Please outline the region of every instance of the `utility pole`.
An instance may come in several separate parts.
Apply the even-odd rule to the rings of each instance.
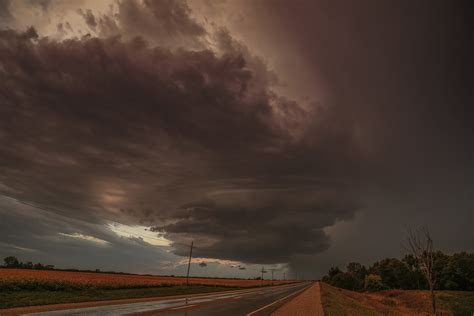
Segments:
[[[193,240],[191,243],[190,249],[189,260],[188,265],[187,274],[186,283],[188,287],[189,285],[189,279],[190,267],[192,256],[193,244]]]
[[[262,265],[261,276],[262,282],[261,282],[263,286],[264,274],[265,273],[267,272],[265,271],[263,266]]]
[[[271,284],[273,287],[274,273],[275,269],[271,269],[272,276],[271,280]]]

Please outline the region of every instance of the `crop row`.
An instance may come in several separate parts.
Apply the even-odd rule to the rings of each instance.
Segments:
[[[10,291],[21,290],[38,290],[36,289],[62,291],[69,290],[134,288],[165,287],[181,285],[186,284],[186,279],[179,277],[158,276],[136,275],[122,275],[102,273],[77,272],[55,271],[45,271],[14,269],[0,269],[0,290]],[[268,285],[271,281],[232,279],[198,278],[189,278],[190,285],[198,285],[228,287],[251,287],[263,285]],[[274,284],[286,283],[281,281]]]

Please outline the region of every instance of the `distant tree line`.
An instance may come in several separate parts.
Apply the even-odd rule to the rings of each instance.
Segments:
[[[346,271],[342,271],[337,267],[333,267],[329,270],[327,275],[323,277],[323,281],[337,287],[357,291],[377,291],[387,289],[404,289],[408,290],[412,289],[427,290],[428,286],[426,279],[423,275],[418,262],[413,255],[406,255],[401,260],[394,258],[387,258],[376,262],[372,265],[368,267],[356,262],[352,262],[347,265]],[[437,250],[434,254],[434,263],[433,270],[436,282],[434,285],[434,290],[449,290],[474,291],[474,253],[461,252],[450,255],[445,254]]]
[[[4,264],[0,266],[0,268],[30,269],[41,270],[53,270],[75,272],[103,273],[111,274],[132,275],[155,276],[159,275],[147,274],[138,274],[122,272],[110,271],[102,271],[99,269],[92,270],[82,269],[69,268],[65,269],[61,268],[57,268],[53,265],[47,265],[40,263],[34,263],[30,261],[25,263],[20,261],[17,257],[12,256],[4,257]],[[239,280],[243,278],[231,277],[212,277],[206,276],[207,279],[226,279]],[[177,276],[173,275],[167,275],[165,276],[180,278],[184,278],[187,276],[183,276],[177,275]],[[249,277],[248,280],[261,280],[261,277],[257,277],[255,278]],[[189,277],[192,278],[199,278],[199,276]]]
[[[4,258],[4,263],[3,267],[6,268],[17,268],[26,269],[47,270],[52,270],[54,269],[54,265],[45,265],[41,263],[34,263],[30,261],[24,263],[24,262],[19,261],[17,257],[11,256],[9,256]]]
[[[0,266],[0,268],[7,268],[24,269],[47,270],[57,270],[61,271],[80,272],[94,272],[98,273],[119,274],[131,274],[129,273],[110,271],[106,271],[104,272],[99,269],[92,270],[74,269],[76,268],[61,269],[55,268],[55,266],[50,264],[34,263],[30,261],[26,262],[22,262],[16,257],[12,256],[4,257],[4,264]]]

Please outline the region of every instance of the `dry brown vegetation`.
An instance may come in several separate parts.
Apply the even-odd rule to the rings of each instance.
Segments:
[[[431,302],[429,296],[429,291],[407,290],[389,290],[372,293],[362,293],[336,288],[325,283],[321,283],[321,294],[324,311],[329,315],[431,315]],[[471,316],[474,312],[474,292],[450,291],[436,291],[436,297],[440,304],[437,315],[467,315]]]

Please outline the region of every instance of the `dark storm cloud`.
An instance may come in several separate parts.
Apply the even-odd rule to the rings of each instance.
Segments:
[[[151,226],[171,240],[176,254],[188,254],[183,245],[194,239],[198,256],[261,263],[290,262],[293,269],[311,271],[314,278],[336,260],[370,260],[375,256],[397,256],[401,230],[408,223],[428,224],[448,251],[460,245],[469,246],[473,231],[467,228],[472,221],[473,128],[472,89],[471,29],[462,2],[432,1],[429,7],[423,2],[377,1],[295,1],[248,1],[240,18],[271,56],[292,48],[308,71],[319,75],[328,90],[327,105],[314,102],[299,104],[274,92],[280,83],[277,75],[268,70],[266,62],[224,28],[212,33],[193,19],[185,1],[119,1],[113,14],[100,14],[83,8],[81,12],[94,36],[56,41],[35,36],[33,29],[26,33],[3,31],[0,35],[0,187],[1,193],[78,220],[100,225],[111,219],[130,224],[140,223]],[[339,244],[332,243],[326,231],[331,231]],[[320,260],[315,253],[331,256]],[[347,220],[356,227],[340,225]]]
[[[342,266],[353,259],[369,263],[376,257],[401,255],[400,245],[406,225],[428,225],[432,230],[439,246],[446,251],[472,248],[473,233],[466,223],[472,223],[473,202],[465,197],[473,195],[474,154],[472,122],[474,118],[472,84],[473,80],[472,19],[472,1],[436,1],[424,2],[402,1],[369,1],[296,1],[291,7],[284,1],[257,1],[250,11],[267,13],[257,21],[259,35],[279,34],[273,44],[288,39],[309,70],[319,75],[330,91],[330,103],[352,118],[354,138],[365,158],[360,171],[368,181],[359,197],[364,206],[358,219],[351,225],[343,225],[332,233],[345,237],[331,244],[334,248],[312,259],[302,257],[295,260],[295,267],[309,271],[318,269],[321,274],[336,262]]]
[[[468,1],[434,1],[430,3],[406,1],[376,1],[369,0],[356,2],[336,1],[297,1],[298,5],[288,7],[284,1],[268,3],[263,1],[258,4],[268,9],[267,18],[262,21],[263,32],[268,28],[279,27],[286,30],[296,46],[303,53],[308,65],[322,76],[330,89],[332,102],[353,118],[356,133],[373,162],[396,165],[395,173],[406,170],[411,172],[421,167],[433,166],[437,168],[446,163],[469,163],[472,152],[469,144],[473,131],[469,122],[473,115],[472,106],[472,90],[469,84],[472,80],[472,49],[469,44],[472,39],[472,27],[467,14],[473,5]]]
[[[116,234],[100,225],[56,214],[56,213],[37,209],[10,199],[0,197],[0,229],[2,236],[0,243],[0,252],[1,258],[13,255],[24,261],[42,262],[44,264],[53,264],[61,268],[70,268],[95,269],[141,273],[168,273],[167,269],[163,269],[164,262],[177,260],[174,256],[159,248],[151,245],[138,238],[126,238],[117,236]],[[90,238],[88,239],[73,237],[78,235]]]
[[[181,0],[168,0],[154,1],[146,0],[141,2],[137,1],[117,1],[115,4],[118,11],[105,14],[94,15],[91,10],[83,10],[79,9],[78,12],[84,19],[87,25],[101,36],[121,36],[127,39],[137,36],[143,37],[154,44],[164,45],[176,47],[184,46],[198,48],[204,48],[201,36],[205,35],[205,29],[190,16],[190,9],[185,1]]]
[[[0,0],[0,28],[5,28],[12,22],[14,18],[11,13],[10,8],[11,4],[11,0]]]
[[[19,7],[25,6],[33,11],[37,11],[37,14],[46,14],[51,4],[52,0],[27,0],[23,1],[7,0],[0,0],[0,29],[9,29],[17,27],[17,17],[15,13],[15,9]]]
[[[29,5],[36,6],[40,7],[44,12],[48,11],[48,10],[50,7],[53,0],[31,0],[27,1]]]
[[[195,252],[196,256],[212,257],[218,254],[219,258],[259,263],[288,262],[294,254],[312,254],[321,252],[329,246],[329,240],[323,230],[326,226],[332,226],[337,220],[350,219],[355,206],[344,202],[342,196],[324,196],[314,188],[275,189],[268,189],[248,189],[244,192],[236,192],[230,191],[214,196],[214,202],[186,205],[182,213],[177,213],[172,217],[173,223],[156,228],[165,233],[165,237],[178,242],[176,246],[176,253],[185,256],[188,250],[185,246],[190,239],[194,239],[197,245]],[[341,188],[338,193],[343,193]]]
[[[82,16],[87,25],[94,30],[95,30],[98,24],[95,17],[90,9],[85,10],[79,9],[78,9],[77,13],[81,16]]]
[[[4,145],[0,153],[2,192],[6,195],[66,215],[100,224],[107,220],[154,225],[174,242],[175,253],[182,254],[181,242],[196,239],[197,256],[253,262],[282,262],[299,253],[316,253],[328,248],[329,241],[323,229],[339,220],[351,218],[355,210],[349,176],[357,172],[354,162],[358,154],[352,142],[350,120],[316,104],[306,109],[272,92],[273,75],[267,71],[264,63],[222,29],[216,37],[219,54],[210,50],[190,51],[181,49],[175,51],[159,46],[149,46],[141,36],[127,41],[116,37],[103,39],[87,37],[58,42],[12,31],[3,31],[0,35],[1,72],[0,101],[2,122],[0,136]]]

